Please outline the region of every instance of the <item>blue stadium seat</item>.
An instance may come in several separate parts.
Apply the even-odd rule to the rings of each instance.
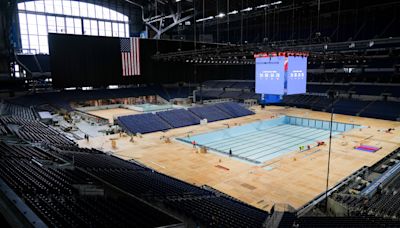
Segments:
[[[169,125],[158,116],[154,114],[150,113],[145,113],[147,114],[131,115],[118,117],[118,121],[122,126],[126,130],[131,133],[148,133],[158,131],[162,131],[166,130],[171,129],[171,126]]]
[[[230,115],[222,111],[215,106],[211,105],[207,105],[209,106],[197,107],[189,108],[189,111],[193,113],[202,119],[207,119],[209,123],[210,122],[227,119],[232,118]]]
[[[192,113],[184,109],[177,109],[175,110],[166,111],[162,112],[158,112],[157,115],[160,117],[173,127],[176,128],[193,125],[199,124],[201,119]]]

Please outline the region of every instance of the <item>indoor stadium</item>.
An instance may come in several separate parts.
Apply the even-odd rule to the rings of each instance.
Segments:
[[[354,0],[114,0],[1,0],[0,5],[0,222],[3,227],[67,227],[260,228],[347,227],[351,228],[400,227],[400,0]]]

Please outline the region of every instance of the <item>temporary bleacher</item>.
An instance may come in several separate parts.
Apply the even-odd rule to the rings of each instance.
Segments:
[[[238,103],[234,102],[225,102],[223,103],[219,103],[215,105],[218,108],[224,112],[227,113],[233,117],[238,117],[250,115],[254,114],[255,113],[239,105]]]
[[[174,110],[167,111],[161,112],[159,112],[156,114],[173,127],[176,128],[193,125],[199,124],[200,122],[200,118],[195,115],[191,112],[188,111],[184,109],[176,109]]]
[[[124,130],[130,133],[149,133],[157,131],[162,131],[170,129],[200,124],[200,119],[207,119],[208,122],[240,117],[254,114],[255,113],[234,102],[227,102],[189,108],[188,110],[184,109],[176,109],[167,111],[157,112],[156,114],[148,113],[135,115],[131,115],[118,117],[118,123]]]
[[[216,121],[221,120],[232,118],[230,115],[220,110],[220,109],[213,105],[210,105],[206,106],[189,108],[188,110],[198,116],[202,119],[207,119],[208,122],[212,122]]]
[[[144,113],[146,114],[132,115],[118,117],[118,121],[122,127],[126,130],[131,133],[141,133],[141,134],[171,129],[171,126],[169,125],[163,120],[158,116],[152,113]]]

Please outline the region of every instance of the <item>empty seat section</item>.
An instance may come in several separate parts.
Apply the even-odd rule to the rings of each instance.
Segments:
[[[193,113],[202,119],[207,119],[209,123],[210,122],[227,119],[232,118],[230,115],[222,111],[215,106],[211,105],[208,106],[198,107],[189,108],[189,111]]]
[[[170,129],[171,127],[157,115],[151,113],[147,113],[145,114],[134,115],[124,116],[118,117],[118,121],[122,126],[126,130],[131,133],[148,133],[158,131],[162,131]]]
[[[243,107],[237,103],[233,102],[224,102],[226,103],[221,103],[214,105],[218,108],[224,112],[227,113],[233,117],[238,117],[250,115],[254,114],[255,113]]]
[[[176,128],[193,125],[199,124],[201,119],[192,113],[184,109],[177,109],[175,110],[167,111],[163,112],[159,112],[156,114],[160,117],[173,127]]]

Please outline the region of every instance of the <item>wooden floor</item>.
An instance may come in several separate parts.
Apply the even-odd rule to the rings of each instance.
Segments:
[[[170,130],[166,133],[159,132],[143,135],[142,138],[135,137],[134,142],[130,142],[130,137],[126,136],[115,135],[92,138],[89,142],[83,141],[78,142],[83,147],[92,147],[106,151],[110,151],[115,155],[125,159],[134,159],[158,171],[196,185],[208,185],[247,203],[268,211],[274,203],[286,203],[296,208],[300,207],[325,190],[327,169],[328,146],[321,146],[304,152],[294,151],[288,154],[266,162],[261,165],[255,165],[214,153],[199,153],[189,145],[174,140],[175,137],[182,137],[199,133],[213,131],[217,129],[226,128],[226,124],[233,126],[276,117],[280,115],[289,115],[326,120],[330,120],[330,114],[301,109],[271,106],[263,110],[254,107],[255,115],[211,123],[201,126],[200,125]],[[358,169],[366,165],[370,166],[395,149],[400,146],[400,123],[398,122],[340,115],[335,114],[334,121],[359,124],[367,127],[360,130],[354,129],[332,139],[331,166],[329,184],[331,187]],[[361,143],[383,148],[375,153],[369,153],[353,149],[353,147]],[[392,134],[383,131],[390,127],[397,128]],[[111,145],[111,139],[117,140],[117,148],[113,149]],[[171,142],[166,144],[164,137],[171,138]]]
[[[104,118],[109,120],[110,123],[113,123],[114,116],[115,117],[121,116],[128,115],[138,114],[141,113],[133,110],[122,108],[114,108],[112,109],[106,109],[90,111],[87,111],[87,113],[100,117]]]

